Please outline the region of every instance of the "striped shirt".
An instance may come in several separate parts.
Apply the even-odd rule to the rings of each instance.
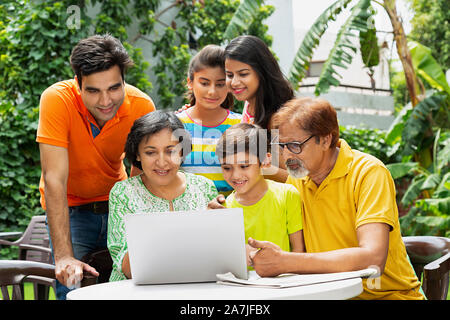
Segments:
[[[241,122],[242,115],[228,110],[228,114],[222,123],[215,127],[209,127],[196,123],[188,114],[186,111],[176,114],[183,123],[185,128],[190,134],[192,138],[192,152],[187,156],[182,165],[181,169],[187,172],[199,174],[213,181],[218,191],[226,195],[230,193],[233,189],[224,179],[218,158],[215,154],[216,145],[223,132],[230,127]]]

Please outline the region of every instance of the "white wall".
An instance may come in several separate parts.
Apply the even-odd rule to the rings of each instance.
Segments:
[[[280,66],[284,74],[287,75],[296,51],[294,25],[294,21],[293,0],[269,0],[265,2],[268,5],[272,5],[276,8],[274,12],[265,22],[269,27],[268,33],[273,37],[272,49],[278,57]]]

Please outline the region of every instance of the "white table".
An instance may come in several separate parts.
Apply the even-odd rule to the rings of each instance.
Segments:
[[[68,293],[67,299],[72,300],[275,300],[279,299],[288,300],[342,300],[351,298],[360,294],[363,290],[361,278],[348,279],[323,283],[282,289],[246,287],[218,284],[214,282],[158,285],[135,285],[132,280],[127,280],[98,284],[77,289]]]

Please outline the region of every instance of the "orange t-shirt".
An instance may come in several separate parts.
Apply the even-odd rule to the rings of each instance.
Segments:
[[[130,85],[125,84],[125,98],[114,118],[108,121],[94,139],[92,134],[90,122],[95,124],[96,122],[82,101],[76,80],[72,79],[56,83],[45,90],[41,96],[40,105],[39,121],[36,142],[67,148],[69,160],[69,173],[67,187],[68,206],[76,206],[91,202],[108,200],[110,190],[116,182],[126,179],[127,175],[123,163],[125,142],[131,127],[136,119],[156,109],[150,97],[138,89]],[[41,174],[40,188],[42,208],[46,209],[44,194],[44,182]]]

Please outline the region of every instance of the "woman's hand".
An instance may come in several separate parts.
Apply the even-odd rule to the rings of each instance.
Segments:
[[[189,105],[185,105],[183,106],[177,110],[173,112],[176,114],[180,113],[186,110],[192,106]]]

